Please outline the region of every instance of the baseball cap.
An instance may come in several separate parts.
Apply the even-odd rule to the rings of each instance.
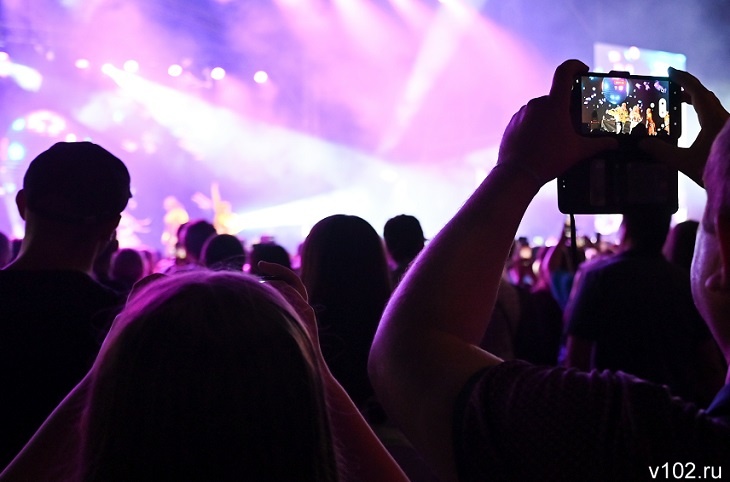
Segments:
[[[31,211],[48,218],[68,223],[89,225],[113,219],[123,211],[131,197],[129,172],[123,162],[101,146],[90,142],[58,142],[37,156],[30,164],[24,177],[23,186],[28,207]]]

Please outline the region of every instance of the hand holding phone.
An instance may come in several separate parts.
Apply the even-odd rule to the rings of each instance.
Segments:
[[[673,212],[678,209],[678,178],[676,170],[638,148],[639,140],[645,138],[661,139],[675,146],[682,130],[681,107],[682,88],[667,77],[655,77],[631,75],[625,72],[589,73],[575,76],[571,101],[571,116],[576,132],[587,137],[613,137],[619,141],[619,148],[582,161],[558,178],[558,202],[560,211],[567,214],[606,214],[621,213],[633,207],[645,205],[660,205]]]

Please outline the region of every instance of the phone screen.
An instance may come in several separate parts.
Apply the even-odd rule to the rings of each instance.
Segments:
[[[602,74],[590,73],[577,78],[574,93],[574,108],[579,100],[580,119],[580,134],[587,135],[652,136],[676,139],[681,135],[680,88],[666,77],[630,76],[618,76],[614,74]]]

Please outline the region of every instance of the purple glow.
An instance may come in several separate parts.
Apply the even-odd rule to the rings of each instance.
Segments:
[[[129,240],[161,250],[166,198],[173,196],[191,218],[219,216],[250,243],[263,233],[273,234],[292,251],[314,222],[337,211],[363,216],[380,232],[386,219],[406,211],[418,217],[431,238],[495,163],[502,132],[512,116],[530,98],[547,93],[555,64],[569,57],[591,61],[590,47],[600,38],[611,38],[597,26],[631,23],[632,18],[610,23],[598,7],[583,6],[579,14],[555,9],[551,2],[486,2],[482,0],[286,0],[237,2],[218,0],[182,1],[177,9],[160,0],[68,2],[7,0],[1,6],[7,25],[23,25],[29,17],[42,35],[24,38],[0,51],[0,77],[7,77],[0,120],[0,168],[12,142],[23,144],[28,154],[0,180],[20,185],[28,160],[57,140],[93,139],[124,159],[132,174],[135,202],[125,214],[124,231]],[[557,210],[554,184],[541,190],[522,225],[520,234],[548,239],[561,231],[563,217]],[[612,47],[610,59],[617,64],[641,67],[644,57],[640,39],[626,39],[629,45]],[[0,211],[0,231],[17,233],[23,227],[6,192]],[[22,89],[18,64],[35,71],[36,92]],[[38,131],[29,121],[35,111],[53,112]],[[664,21],[666,35],[683,31]],[[21,129],[10,128],[19,117],[26,122]],[[202,197],[213,200],[213,185],[219,202],[201,203]],[[651,40],[659,46],[664,41],[658,32]],[[673,14],[687,23],[693,16]]]

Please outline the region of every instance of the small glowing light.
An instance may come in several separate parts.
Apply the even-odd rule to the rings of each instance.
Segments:
[[[627,60],[631,61],[639,59],[641,55],[641,52],[639,48],[635,46],[631,46],[625,53],[625,56]]]
[[[87,69],[90,67],[90,63],[88,59],[81,58],[76,60],[75,65],[78,69]]]
[[[0,62],[4,62],[9,60],[9,55],[7,52],[1,51],[0,52]]]
[[[611,50],[608,52],[608,56],[609,62],[614,63],[620,62],[622,59],[622,55],[619,51],[615,50]]]
[[[77,142],[78,140],[77,136],[76,135],[72,133],[68,133],[65,137],[65,141],[68,142]]]
[[[11,74],[19,86],[25,90],[34,92],[38,91],[41,87],[43,79],[42,75],[36,70],[30,67],[14,63]]]
[[[20,117],[22,118],[18,118],[12,122],[11,127],[12,131],[21,131],[25,129],[26,123],[26,121],[24,117]]]
[[[168,74],[173,77],[176,77],[180,76],[183,72],[183,67],[177,64],[174,64],[168,67]]]
[[[211,71],[210,75],[212,79],[217,80],[221,80],[225,77],[226,73],[224,69],[220,67],[216,67],[211,70]]]
[[[129,73],[137,73],[139,70],[139,64],[137,61],[133,60],[128,60],[124,63],[123,68],[124,70]]]
[[[264,71],[258,71],[254,74],[253,78],[256,83],[262,84],[267,82],[269,77],[267,73]]]
[[[8,147],[7,155],[9,160],[15,162],[21,161],[25,157],[26,151],[23,145],[17,142],[12,142]]]
[[[101,70],[101,71],[107,75],[111,75],[114,71],[115,70],[112,64],[110,63],[106,63],[102,65]]]
[[[535,246],[541,246],[545,245],[545,239],[541,236],[534,236],[532,240],[532,245]]]
[[[126,151],[131,153],[135,152],[139,149],[139,145],[135,141],[127,139],[127,140],[122,141],[122,148]]]

